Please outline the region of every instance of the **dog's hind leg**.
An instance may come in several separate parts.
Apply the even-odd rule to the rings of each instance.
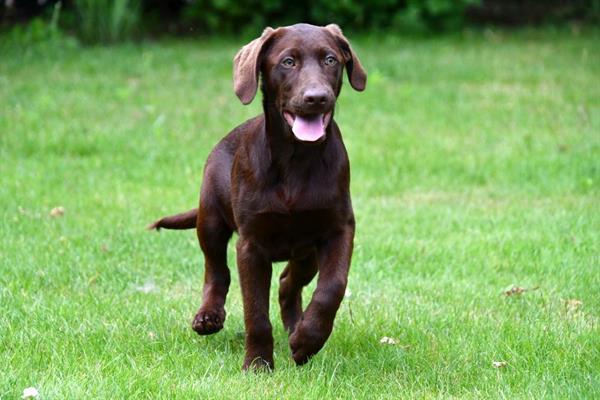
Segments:
[[[227,264],[227,244],[233,232],[221,215],[217,207],[213,207],[208,201],[200,205],[197,226],[197,233],[201,249],[204,253],[205,269],[202,304],[195,316],[191,326],[199,335],[206,335],[215,333],[222,329],[226,314],[224,306],[230,282],[230,273]]]

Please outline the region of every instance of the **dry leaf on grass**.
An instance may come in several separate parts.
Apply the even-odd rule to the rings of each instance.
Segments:
[[[136,286],[135,290],[146,294],[153,292],[156,292],[158,289],[157,285],[153,282],[150,281],[145,283],[141,286]]]
[[[508,364],[507,362],[503,361],[493,361],[492,364],[493,367],[498,369],[506,367]]]
[[[50,216],[53,217],[59,217],[64,215],[65,211],[64,207],[60,206],[56,207],[54,207],[50,212]]]
[[[88,280],[88,286],[95,284],[95,283],[100,276],[100,273],[98,272],[90,278]]]
[[[581,300],[575,299],[566,299],[568,300],[564,300],[567,313],[572,313],[576,312],[583,306],[583,302]]]
[[[39,394],[38,390],[34,387],[29,387],[24,389],[21,398],[24,399],[36,398]]]
[[[509,289],[503,292],[505,296],[521,295],[522,294],[527,291],[533,291],[539,289],[539,287],[529,288],[524,288],[517,286],[513,286]]]
[[[19,205],[17,209],[19,213],[20,214],[27,217],[37,219],[42,218],[43,215],[39,212],[32,212],[20,206]],[[19,219],[18,218],[15,214],[14,218],[15,218]]]
[[[390,337],[385,336],[381,338],[380,341],[381,344],[396,345],[397,343],[398,342],[394,339]]]
[[[406,351],[410,349],[411,345],[407,344],[404,345],[400,344],[398,340],[390,337],[385,336],[380,339],[380,344],[387,345],[395,346],[401,349]]]

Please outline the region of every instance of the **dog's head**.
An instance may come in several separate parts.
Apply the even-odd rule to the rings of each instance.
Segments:
[[[346,68],[350,84],[356,90],[361,91],[365,89],[367,76],[359,60],[339,27],[333,24],[322,27],[305,24],[299,24],[275,29],[266,28],[261,36],[243,47],[234,58],[234,91],[243,104],[248,104],[254,99],[258,86],[259,76],[262,72],[262,87],[266,100],[278,110],[283,121],[288,124],[296,139],[305,142],[315,142],[323,139],[331,119],[336,100],[341,90],[343,68]]]

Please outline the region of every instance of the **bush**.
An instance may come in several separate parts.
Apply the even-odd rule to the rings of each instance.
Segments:
[[[282,0],[265,0],[261,1],[251,0],[192,0],[183,10],[184,23],[202,32],[238,32],[251,29],[254,31],[259,30],[266,25],[284,25],[300,21],[323,25],[334,22],[349,30],[378,29],[411,30],[431,30],[438,31],[458,28],[462,26],[466,7],[479,3],[479,0],[374,0],[367,2],[356,0],[347,0],[336,2],[325,0],[314,0],[307,4],[286,2]]]
[[[44,18],[40,17],[36,17],[32,19],[26,24],[17,24],[3,31],[0,37],[0,54],[8,53],[17,54],[23,57],[29,57],[35,54],[39,55],[45,52],[55,52],[65,48],[72,48],[77,46],[77,41],[73,38],[66,35],[59,29],[58,24],[61,13],[61,4],[57,3],[51,7],[49,16]]]
[[[89,43],[108,43],[131,39],[138,29],[141,14],[140,7],[140,0],[74,0],[74,6],[76,17],[76,21],[75,28],[83,41]]]
[[[585,22],[592,24],[600,22],[600,0],[546,0],[542,2],[538,0],[483,0],[481,6],[469,8],[469,21],[476,23],[495,24],[515,26],[550,23],[558,23],[569,21]]]
[[[368,2],[356,0],[310,0],[306,2],[287,3],[283,0],[46,0],[42,2],[35,0],[24,0],[5,7],[0,6],[2,25],[10,27],[38,17],[48,18],[62,4],[63,10],[59,26],[67,31],[76,33],[84,43],[109,43],[130,39],[139,34],[188,33],[258,33],[267,25],[278,26],[302,22],[323,25],[334,22],[347,31],[387,31],[418,32],[447,31],[460,29],[468,23],[490,23],[518,25],[551,22],[578,21],[594,23],[600,20],[600,0],[548,0],[542,3],[536,0],[372,0]],[[34,26],[30,34],[41,34],[40,30]],[[56,18],[53,17],[52,30],[56,30]]]

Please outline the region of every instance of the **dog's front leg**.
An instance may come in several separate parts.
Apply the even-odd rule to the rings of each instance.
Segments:
[[[237,243],[237,261],[242,292],[246,335],[246,353],[243,365],[243,370],[265,368],[270,369],[274,368],[272,327],[269,318],[269,294],[272,271],[272,266],[268,257],[255,245],[241,236]]]
[[[304,364],[310,357],[318,352],[324,345],[331,333],[336,313],[344,296],[345,292],[353,245],[354,225],[350,224],[340,232],[326,242],[318,251],[318,266],[319,274],[316,288],[312,298],[289,340],[293,358],[298,365]]]

